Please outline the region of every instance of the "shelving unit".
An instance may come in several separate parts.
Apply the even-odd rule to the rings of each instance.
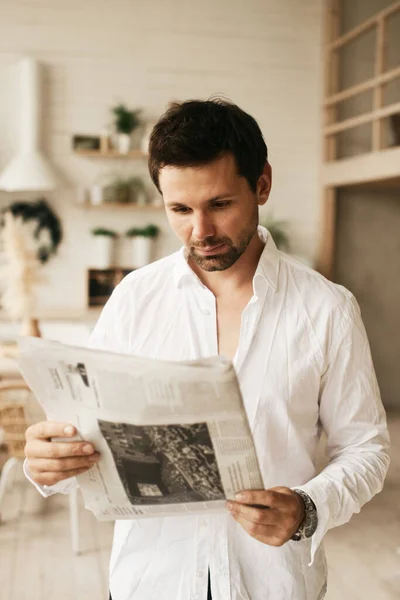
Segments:
[[[91,204],[89,201],[80,205],[79,206],[88,210],[103,210],[107,211],[114,210],[128,210],[132,212],[164,212],[164,205],[154,205],[150,204],[144,205],[138,205],[132,202],[121,203],[113,202],[104,202],[100,204]]]
[[[100,138],[100,147],[97,149],[83,149],[77,148],[73,149],[74,154],[80,157],[92,159],[103,159],[144,160],[148,158],[148,153],[138,149],[134,149],[125,154],[119,152],[115,149],[111,147],[109,138]],[[87,201],[79,203],[79,207],[89,210],[127,210],[137,212],[159,212],[164,211],[164,207],[162,203],[157,205],[149,204],[136,204],[133,202],[103,202],[99,204],[93,204]]]
[[[138,149],[132,150],[126,154],[119,153],[118,151],[110,149],[108,150],[89,150],[77,149],[73,151],[77,155],[88,158],[111,159],[147,159],[148,154]]]
[[[361,186],[366,185],[400,187],[400,146],[389,147],[385,132],[385,118],[400,114],[400,101],[384,105],[384,92],[387,85],[400,77],[400,65],[388,70],[386,61],[388,42],[388,21],[400,12],[400,1],[395,2],[341,36],[341,0],[326,0],[325,41],[325,85],[323,107],[324,114],[322,171],[323,201],[323,225],[318,270],[328,278],[332,278],[335,248],[336,226],[336,204],[338,188],[344,186]],[[340,50],[370,30],[375,30],[375,53],[373,77],[340,90],[341,59]],[[338,134],[366,124],[372,124],[372,144],[369,152],[348,158],[338,158]],[[353,98],[367,91],[372,91],[372,110],[340,121],[339,108],[340,103]]]
[[[105,269],[93,268],[89,268],[87,272],[87,284],[88,292],[87,296],[88,300],[88,308],[101,307],[106,303],[115,287],[127,274],[135,269],[132,267],[122,267],[118,266]]]

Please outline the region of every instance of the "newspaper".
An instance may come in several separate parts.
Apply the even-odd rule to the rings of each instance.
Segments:
[[[99,462],[78,477],[86,507],[100,520],[109,520],[224,511],[226,499],[233,499],[237,490],[260,489],[264,486],[233,363],[221,357],[183,362],[164,361],[64,345],[57,342],[28,337],[20,340],[19,364],[22,374],[46,413],[48,419],[73,424],[79,433],[77,438],[91,442],[101,456]]]

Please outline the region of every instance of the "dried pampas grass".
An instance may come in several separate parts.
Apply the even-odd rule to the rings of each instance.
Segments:
[[[1,299],[2,306],[12,319],[16,320],[33,318],[36,308],[36,286],[44,280],[40,272],[40,263],[37,258],[36,250],[30,242],[30,237],[21,219],[13,216],[11,212],[6,212],[4,226],[1,231],[2,255],[5,264],[0,265],[0,279],[4,290]]]

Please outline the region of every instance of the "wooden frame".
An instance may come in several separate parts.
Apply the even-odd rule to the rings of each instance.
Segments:
[[[386,147],[384,136],[383,119],[389,116],[400,112],[400,101],[383,107],[383,98],[384,86],[400,76],[400,66],[386,72],[387,26],[387,19],[400,11],[400,1],[395,2],[390,6],[370,18],[340,37],[340,4],[339,0],[327,0],[326,8],[325,81],[324,107],[326,118],[323,132],[325,140],[325,161],[336,160],[336,145],[331,138],[338,133],[372,121],[372,151],[378,151]],[[339,57],[337,51],[375,27],[376,31],[375,62],[374,77],[354,86],[338,92]],[[337,120],[337,105],[341,102],[368,90],[373,90],[373,111],[339,122]]]
[[[350,87],[342,91],[325,98],[323,104],[325,106],[329,106],[350,98],[358,94],[388,83],[396,78],[400,77],[400,67],[396,67],[378,76],[376,76],[361,83]]]
[[[384,87],[390,82],[400,77],[400,66],[386,71],[387,37],[387,24],[388,18],[400,11],[400,0],[391,5],[344,34],[340,36],[341,14],[341,0],[325,0],[324,98],[323,103],[324,120],[323,131],[322,183],[323,207],[323,218],[318,270],[328,278],[333,277],[336,230],[336,208],[337,190],[340,185],[363,183],[363,170],[357,169],[357,165],[368,162],[369,168],[365,177],[371,182],[371,173],[376,172],[376,181],[388,182],[392,180],[398,182],[400,175],[400,148],[387,148],[387,144],[383,119],[400,112],[400,101],[384,106]],[[343,90],[338,91],[339,75],[339,50],[365,33],[373,29],[376,30],[374,77]],[[372,142],[371,153],[347,159],[338,160],[337,134],[366,123],[372,123]],[[373,96],[373,107],[372,111],[338,122],[338,107],[339,103],[371,89]],[[390,155],[390,165],[399,164],[394,171],[385,167],[386,154]],[[371,169],[371,162],[375,159],[377,164],[375,169]]]
[[[324,128],[324,134],[328,136],[372,121],[374,126],[378,126],[383,118],[400,112],[400,102],[381,108],[377,108],[372,112],[357,116],[328,126]],[[374,96],[379,99],[374,101],[382,104],[382,95],[380,91],[381,87],[374,89]],[[373,148],[373,150],[379,150],[383,148],[380,145],[379,147]]]
[[[338,92],[339,80],[339,60],[338,53],[331,51],[332,42],[339,36],[341,18],[340,7],[340,0],[328,0],[325,16],[325,38],[324,69],[324,93],[325,99],[333,97]],[[328,278],[332,278],[336,219],[336,188],[323,186],[323,213],[322,234],[318,270]],[[324,157],[325,161],[335,160],[337,156],[337,141],[335,137],[324,135]],[[337,102],[324,103],[324,129],[331,127],[337,120]]]
[[[385,21],[391,16],[400,10],[400,0],[387,7],[351,30],[342,36],[331,39],[329,46],[329,50],[337,50],[373,28],[381,21]]]

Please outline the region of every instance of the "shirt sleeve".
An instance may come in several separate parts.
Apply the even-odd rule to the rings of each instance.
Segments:
[[[320,396],[320,421],[327,438],[327,455],[330,463],[318,475],[304,485],[296,486],[310,496],[317,508],[318,526],[311,540],[311,565],[321,541],[328,530],[348,522],[354,513],[358,513],[363,505],[382,489],[390,461],[388,456],[389,438],[385,413],[381,400],[366,333],[356,299],[348,292],[347,307],[332,319],[331,328],[334,337],[329,349],[327,367],[321,379]]]
[[[25,476],[35,487],[42,496],[46,498],[56,493],[69,494],[74,488],[79,487],[79,485],[76,477],[72,477],[61,481],[51,486],[41,485],[35,482],[32,478],[30,474],[26,458],[23,464],[23,471]]]
[[[119,305],[121,299],[124,295],[119,284],[104,307],[98,320],[91,334],[87,345],[91,348],[114,351],[119,352],[123,352],[126,345],[121,334],[124,330],[119,319]],[[26,458],[23,465],[23,470],[26,477],[36,488],[43,497],[48,497],[56,493],[68,494],[79,485],[76,477],[72,477],[61,481],[51,486],[41,485],[35,482],[30,475]]]

